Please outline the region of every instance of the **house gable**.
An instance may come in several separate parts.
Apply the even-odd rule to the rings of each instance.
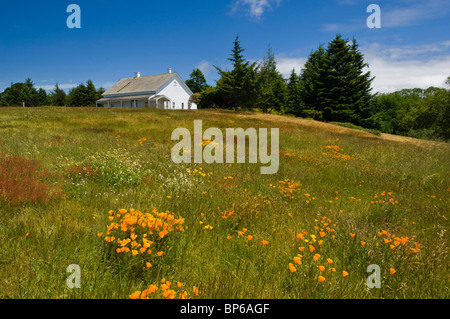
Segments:
[[[177,81],[177,85],[178,83],[186,92],[190,97],[191,95],[192,97],[193,93],[178,74],[179,73],[173,73],[173,76],[157,90],[157,95],[160,91],[161,92],[170,85],[172,85],[175,79]]]

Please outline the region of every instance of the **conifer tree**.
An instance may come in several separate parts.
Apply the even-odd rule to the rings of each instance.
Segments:
[[[55,89],[49,94],[49,98],[52,105],[55,106],[66,106],[66,103],[67,95],[64,90],[61,89],[57,83],[55,86]]]
[[[269,112],[271,109],[283,113],[287,99],[286,85],[282,76],[278,70],[274,54],[272,49],[269,45],[268,53],[264,58],[261,65],[259,65],[257,75],[257,98],[256,105],[265,113]]]
[[[323,119],[329,121],[350,122],[359,125],[364,125],[370,128],[377,128],[378,122],[373,115],[373,110],[371,88],[372,79],[369,72],[364,73],[364,69],[368,66],[364,61],[364,57],[359,50],[355,39],[350,43],[338,34],[335,39],[329,43],[326,50],[321,47],[310,55],[301,76],[302,98],[307,108],[315,110],[322,113]]]
[[[325,63],[326,55],[326,51],[323,46],[319,46],[317,50],[312,52],[309,56],[301,73],[299,81],[300,81],[300,90],[303,103],[304,107],[304,110],[312,110],[317,112],[321,114],[323,110],[318,104],[319,92],[320,88],[324,85],[324,74],[326,66]]]
[[[196,68],[190,75],[190,79],[189,79],[185,81],[186,85],[190,88],[193,93],[200,93],[204,90],[209,87],[206,81],[205,77],[203,73],[200,69]]]
[[[304,107],[304,105],[301,94],[300,78],[295,71],[295,69],[293,69],[287,84],[287,92],[286,113],[293,114],[297,116],[303,116],[302,112]]]
[[[227,59],[232,62],[233,68],[231,71],[222,71],[219,67],[215,66],[221,76],[221,77],[217,82],[217,99],[220,100],[223,106],[236,110],[240,107],[250,107],[254,103],[256,96],[256,73],[255,71],[256,63],[251,64],[244,58],[243,53],[245,51],[240,44],[238,35],[235,40],[231,55],[231,57]]]

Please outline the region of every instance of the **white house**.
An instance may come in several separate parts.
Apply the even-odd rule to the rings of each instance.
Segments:
[[[176,72],[172,73],[170,68],[168,73],[158,75],[142,76],[137,72],[135,78],[126,78],[122,79],[104,93],[103,98],[96,101],[96,105],[102,105],[105,107],[132,107],[162,109],[197,109],[197,105],[189,100],[193,93]]]

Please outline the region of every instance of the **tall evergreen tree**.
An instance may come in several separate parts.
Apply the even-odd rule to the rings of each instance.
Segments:
[[[274,54],[272,49],[270,46],[267,53],[263,60],[260,66],[259,64],[257,75],[257,97],[256,104],[265,114],[271,110],[275,110],[280,112],[284,112],[284,108],[287,100],[286,91],[286,85],[282,76],[278,70]]]
[[[286,113],[293,114],[297,116],[303,116],[302,112],[304,108],[304,105],[301,94],[300,78],[295,71],[295,69],[293,69],[287,84],[287,92]]]
[[[369,66],[364,60],[364,55],[359,51],[359,46],[354,37],[351,46],[351,52],[353,56],[353,79],[350,80],[350,89],[353,99],[352,104],[359,119],[359,123],[355,123],[365,127],[376,128],[378,129],[380,124],[374,116],[374,106],[371,83],[375,79],[371,75],[370,70],[364,73],[364,69]]]
[[[353,99],[351,86],[354,74],[353,63],[353,56],[351,52],[350,47],[344,39],[338,34],[335,39],[329,43],[326,56],[326,66],[322,78],[322,84],[319,88],[318,93],[317,107],[323,111],[323,115],[325,120],[357,123],[357,121],[353,104]]]
[[[56,106],[66,106],[67,104],[67,95],[64,90],[61,89],[57,83],[55,86],[55,89],[49,94],[49,98],[51,105]]]
[[[39,88],[37,92],[38,93],[39,101],[39,106],[44,106],[49,105],[48,97],[47,93],[44,89],[40,88]]]
[[[24,102],[26,107],[34,107],[39,106],[39,96],[37,91],[32,80],[28,77],[25,81],[25,85],[19,95],[21,101]]]
[[[87,99],[86,104],[83,106],[95,106],[95,102],[97,99],[97,91],[95,87],[95,86],[91,80],[88,80],[86,85],[86,89]]]
[[[228,60],[232,62],[233,68],[231,71],[222,71],[219,67],[215,66],[221,76],[221,77],[217,82],[217,97],[225,107],[236,110],[240,107],[250,107],[254,103],[256,96],[256,73],[255,71],[256,63],[251,64],[244,58],[243,53],[245,51],[240,44],[238,35],[235,40],[231,55],[231,56]]]
[[[73,107],[89,106],[90,102],[90,98],[88,89],[86,85],[85,84],[81,84],[76,87],[70,90],[68,95],[67,98],[67,102],[68,106]]]
[[[349,44],[341,35],[337,35],[335,39],[329,43],[326,50],[321,47],[310,55],[303,71],[301,79],[302,93],[302,97],[307,107],[313,109],[322,113],[323,119],[330,121],[350,122],[356,124],[376,129],[379,124],[377,119],[373,115],[373,110],[371,88],[372,79],[369,72],[364,73],[364,69],[368,66],[364,61],[364,57],[359,50],[355,39]]]
[[[189,79],[185,81],[186,85],[190,88],[193,93],[200,93],[208,87],[205,77],[203,73],[199,68],[193,70],[193,71],[190,75],[190,79]]]
[[[300,75],[300,91],[304,108],[304,109],[301,115],[306,115],[305,110],[318,112],[316,114],[322,114],[323,109],[318,105],[319,91],[324,84],[324,80],[326,65],[326,51],[323,46],[319,46],[317,50],[311,52]],[[317,115],[316,119],[321,119],[321,115]]]

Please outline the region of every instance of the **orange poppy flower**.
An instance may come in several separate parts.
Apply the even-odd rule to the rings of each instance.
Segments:
[[[289,263],[289,269],[291,272],[292,273],[296,271],[296,270],[295,266],[291,263]]]

